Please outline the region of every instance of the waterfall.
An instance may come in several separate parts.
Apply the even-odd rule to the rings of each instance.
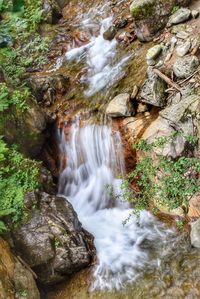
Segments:
[[[69,133],[65,135],[65,130],[59,131],[60,143],[60,148],[65,158],[66,164],[61,165],[62,171],[60,175],[59,188],[59,194],[66,197],[70,201],[77,213],[79,218],[85,229],[92,233],[95,238],[95,244],[97,251],[98,261],[93,273],[94,278],[91,286],[91,290],[98,289],[110,289],[114,288],[118,289],[124,286],[125,283],[134,281],[141,274],[143,269],[159,266],[162,254],[166,254],[166,246],[167,240],[172,232],[157,221],[146,211],[141,212],[139,217],[135,216],[128,203],[123,201],[119,195],[122,181],[119,177],[124,174],[124,160],[120,136],[119,132],[113,132],[109,126],[105,125],[87,124],[81,127],[77,118],[72,125]],[[159,248],[159,254],[155,255],[156,248]],[[110,193],[110,186],[112,190]]]

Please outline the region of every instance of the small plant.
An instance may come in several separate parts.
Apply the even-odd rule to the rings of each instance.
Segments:
[[[176,220],[176,225],[179,230],[182,230],[184,228],[184,224],[185,224],[183,220]]]
[[[180,6],[178,5],[174,5],[176,6],[173,6],[171,13],[173,14],[179,10],[180,8]]]

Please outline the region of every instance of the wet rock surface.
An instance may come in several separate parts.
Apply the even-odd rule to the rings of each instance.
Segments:
[[[64,198],[53,196],[43,192],[41,193],[27,194],[26,203],[27,208],[30,210],[29,219],[16,230],[13,234],[13,238],[16,249],[23,258],[34,270],[38,276],[39,281],[45,285],[51,285],[63,281],[67,277],[90,264],[94,255],[95,251],[93,243],[93,237],[83,229],[70,203]]]

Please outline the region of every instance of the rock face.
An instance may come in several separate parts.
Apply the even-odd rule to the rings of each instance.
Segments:
[[[175,75],[179,78],[186,78],[190,76],[197,68],[199,65],[199,61],[197,57],[193,55],[194,56],[186,56],[182,58],[177,59],[177,60],[173,66],[173,70]]]
[[[106,110],[106,114],[109,116],[114,117],[124,117],[131,116],[134,112],[130,99],[130,95],[127,93],[123,93],[125,94],[120,94],[113,99],[108,105]]]
[[[32,100],[28,101],[29,109],[23,112],[17,112],[11,108],[6,113],[0,114],[1,121],[0,134],[5,136],[6,141],[10,144],[17,143],[22,153],[23,153],[27,156],[33,157],[37,156],[40,152],[45,141],[46,135],[45,130],[50,119],[42,109],[38,107],[37,103]]]
[[[46,18],[46,22],[50,24],[56,24],[62,16],[62,9],[68,4],[70,0],[43,0],[43,4],[44,14]]]
[[[89,265],[95,252],[93,244],[93,237],[83,229],[78,219],[76,214],[71,205],[65,198],[55,197],[43,192],[44,193],[36,193],[26,197],[25,205],[30,211],[30,216],[27,222],[21,225],[13,234],[13,238],[16,249],[23,258],[33,269],[37,273],[39,281],[45,285],[51,285],[63,281],[68,276]],[[38,208],[31,209],[34,205]]]
[[[172,10],[175,5],[187,5],[191,0],[178,0],[180,1],[172,0],[167,1],[165,0],[134,0],[132,3],[130,8],[131,14],[134,19],[134,25],[136,34],[138,38],[142,41],[148,41],[152,40],[155,34],[160,30],[164,28],[168,21],[170,14]]]
[[[147,72],[148,78],[145,82],[141,89],[140,98],[141,96],[141,101],[150,104],[154,106],[161,107],[165,106],[167,94],[166,95],[165,91],[167,87],[165,81],[164,81],[153,72],[152,68],[149,68]]]
[[[28,83],[39,104],[41,104],[45,106],[49,106],[53,104],[59,95],[64,95],[68,89],[69,85],[69,77],[68,77],[61,75],[56,75],[52,76],[34,77],[30,79]]]
[[[22,264],[13,254],[10,249],[8,244],[0,237],[0,299],[13,299],[17,298],[21,299],[25,298],[30,299],[39,299],[40,295],[33,277],[32,273],[26,268]]]
[[[193,247],[200,248],[200,219],[197,220],[197,221],[191,224],[191,231],[190,236],[191,240],[191,244]]]

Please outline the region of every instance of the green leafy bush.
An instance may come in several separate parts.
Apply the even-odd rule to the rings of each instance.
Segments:
[[[19,110],[23,112],[24,111],[28,109],[28,107],[26,103],[27,98],[31,97],[30,96],[30,93],[28,89],[25,87],[18,90],[11,91],[8,86],[4,83],[0,83],[0,112],[2,112],[7,109],[9,108],[9,106],[13,105]]]
[[[171,210],[183,205],[187,208],[190,197],[200,190],[200,183],[199,179],[200,167],[200,160],[193,157],[180,157],[175,160],[160,155],[155,159],[152,158],[151,153],[151,149],[155,147],[162,147],[169,139],[165,137],[159,138],[152,144],[150,145],[143,140],[135,146],[136,148],[146,152],[145,157],[138,162],[134,171],[129,174],[122,184],[122,188],[125,198],[134,203],[136,211],[147,208],[153,203],[157,202],[159,205],[163,205]],[[137,183],[139,190],[136,191],[128,187],[132,181],[138,182]],[[193,144],[197,141],[196,139],[188,136],[188,140]]]
[[[19,153],[15,147],[9,149],[6,145],[2,138],[0,138],[0,233],[1,233],[8,228],[5,223],[4,220],[6,216],[10,216],[9,219],[9,223],[11,226],[15,225],[20,222],[23,218],[24,212],[24,197],[26,192],[32,191],[39,187],[39,175],[40,163],[23,157],[23,155]]]

